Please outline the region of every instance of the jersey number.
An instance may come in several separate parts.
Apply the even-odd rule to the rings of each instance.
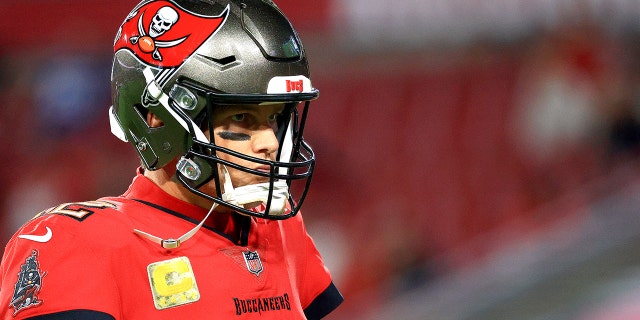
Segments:
[[[44,214],[56,214],[68,216],[77,220],[82,221],[95,212],[89,209],[100,209],[111,208],[115,209],[116,205],[110,202],[104,201],[87,201],[85,202],[67,203],[59,205],[45,211]]]

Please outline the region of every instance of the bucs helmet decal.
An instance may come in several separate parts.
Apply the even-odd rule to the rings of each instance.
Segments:
[[[148,65],[161,68],[172,68],[180,66],[185,60],[197,50],[200,45],[223,25],[228,15],[229,7],[217,16],[205,16],[187,11],[171,1],[162,0],[149,2],[136,9],[126,18],[117,34],[114,47],[115,52],[122,49],[129,50]],[[163,52],[162,48],[167,48],[180,46],[180,50],[167,50]]]

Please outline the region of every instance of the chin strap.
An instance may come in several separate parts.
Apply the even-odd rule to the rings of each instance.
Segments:
[[[230,176],[225,166],[222,166],[222,170],[224,174],[224,192],[222,196],[223,200],[238,206],[243,206],[246,204],[264,203],[265,205],[268,202],[269,198],[271,184],[269,182],[249,185],[236,188],[233,187]],[[280,180],[273,182],[273,190],[271,193],[271,202],[268,214],[270,215],[277,216],[281,215],[285,212],[287,201],[289,197],[289,193],[288,186],[285,181]]]
[[[177,239],[171,238],[167,239],[163,239],[145,232],[138,229],[134,229],[134,233],[155,243],[159,244],[162,248],[169,249],[173,249],[177,248],[184,242],[190,239],[204,224],[217,205],[217,203],[213,203],[209,211],[198,225]]]

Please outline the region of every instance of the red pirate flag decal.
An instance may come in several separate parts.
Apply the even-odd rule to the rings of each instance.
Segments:
[[[170,1],[150,1],[131,12],[120,28],[114,46],[114,51],[125,49],[130,50],[143,61],[150,65],[166,68],[176,67],[180,65],[212,34],[221,27],[225,20],[229,11],[227,7],[219,16],[204,16],[187,11]]]

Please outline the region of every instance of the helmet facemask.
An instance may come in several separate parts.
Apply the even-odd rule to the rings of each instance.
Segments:
[[[176,170],[177,179],[190,191],[223,206],[229,207],[242,214],[271,219],[286,219],[296,214],[305,198],[311,179],[315,162],[315,157],[312,149],[304,140],[302,135],[310,101],[317,96],[317,90],[310,93],[276,94],[231,94],[219,93],[182,78],[176,86],[183,88],[188,92],[195,92],[199,98],[206,99],[206,107],[196,118],[199,126],[192,131],[214,132],[213,115],[221,105],[241,105],[254,104],[258,106],[273,103],[285,103],[284,110],[277,120],[277,130],[275,134],[278,141],[278,151],[274,161],[257,158],[216,145],[214,137],[204,140],[201,134],[191,134],[192,143],[184,155],[179,159]],[[245,174],[252,175],[265,182],[243,186],[236,186],[230,177],[229,170],[236,170]],[[173,97],[169,99],[172,109],[177,109],[177,113],[186,116],[180,107],[180,97]],[[240,161],[269,167],[269,172],[257,170],[238,164]],[[201,190],[202,185],[214,183],[216,194],[210,194]],[[300,190],[300,194],[294,197],[290,189]]]

